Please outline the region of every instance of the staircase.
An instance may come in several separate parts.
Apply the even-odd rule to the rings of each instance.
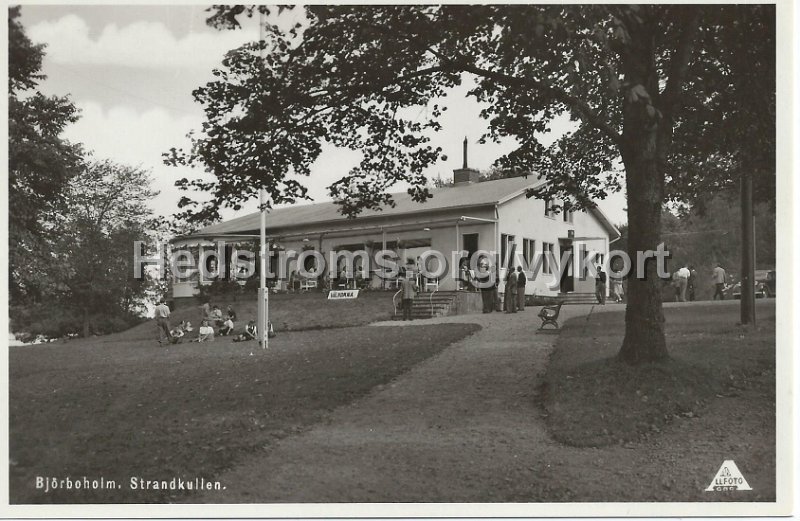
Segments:
[[[571,292],[569,293],[560,293],[557,298],[560,300],[563,300],[565,305],[586,304],[597,304],[597,299],[594,293],[583,293]]]
[[[439,291],[432,293],[419,293],[412,302],[412,319],[422,319],[449,315],[454,310],[457,292],[453,291]],[[402,320],[403,316],[402,305],[399,297],[397,300],[397,311],[392,320]]]

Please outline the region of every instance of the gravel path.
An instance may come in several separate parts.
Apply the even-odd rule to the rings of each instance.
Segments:
[[[469,315],[406,322],[404,328],[424,323],[479,323],[484,329],[418,365],[388,385],[374,389],[367,397],[332,412],[327,421],[304,433],[286,439],[218,478],[227,488],[223,493],[189,500],[225,503],[388,502],[540,502],[579,501],[702,501],[731,499],[702,492],[733,448],[722,429],[707,418],[709,437],[697,436],[695,446],[688,450],[682,441],[697,430],[687,423],[679,423],[652,443],[600,448],[577,448],[560,445],[548,437],[536,399],[538,385],[557,335],[536,332],[538,306],[516,314]],[[755,491],[747,500],[768,499],[770,477],[753,474],[746,477]],[[562,320],[588,314],[592,306],[564,306]],[[764,441],[740,436],[735,443],[754,446]],[[621,310],[621,305],[596,306],[592,313]],[[378,327],[404,325],[392,322],[374,324]],[[747,421],[758,422],[766,419],[754,417]]]

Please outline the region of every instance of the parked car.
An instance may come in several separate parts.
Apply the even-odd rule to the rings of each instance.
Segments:
[[[768,298],[774,298],[776,294],[776,270],[757,270],[756,275],[756,280],[762,283],[764,287],[764,292]],[[759,278],[759,272],[765,271],[763,278]]]
[[[754,283],[755,291],[755,298],[770,298],[775,296],[775,270],[755,270],[755,279]],[[732,298],[737,299],[741,299],[741,282],[737,282],[731,289]]]

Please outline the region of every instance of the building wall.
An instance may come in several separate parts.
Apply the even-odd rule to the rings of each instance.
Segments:
[[[399,264],[403,265],[408,257],[413,259],[429,248],[444,254],[446,262],[446,271],[439,281],[439,290],[452,290],[456,289],[456,281],[453,277],[453,252],[462,249],[461,241],[464,233],[479,233],[479,249],[494,250],[495,224],[468,219],[457,223],[463,215],[480,219],[494,219],[494,208],[465,210],[459,209],[427,215],[421,214],[383,219],[345,220],[338,222],[305,226],[301,225],[279,233],[267,230],[271,244],[278,243],[283,250],[300,253],[307,249],[313,249],[323,254],[329,272],[330,252],[347,246],[353,252],[363,249],[369,254],[372,271],[378,268],[374,262],[374,253],[382,248],[384,236],[387,243],[426,241],[431,244],[428,248],[399,248]],[[186,283],[174,285],[174,295],[178,297],[189,296],[191,292]],[[290,261],[285,275],[298,270],[298,259]],[[379,279],[373,279],[373,287],[381,287]],[[435,266],[437,262],[431,261],[431,267]],[[250,231],[252,235],[258,231]]]
[[[585,212],[574,212],[572,222],[564,222],[561,213],[550,217],[545,215],[545,202],[527,198],[523,195],[501,204],[497,209],[498,223],[482,221],[495,219],[495,206],[473,209],[462,209],[403,217],[345,220],[329,223],[297,226],[278,234],[268,230],[268,237],[286,250],[302,251],[308,247],[322,252],[327,264],[331,250],[346,245],[353,246],[366,244],[369,255],[381,249],[384,229],[387,243],[402,241],[428,240],[431,249],[444,253],[448,268],[439,281],[439,290],[454,290],[456,286],[452,252],[462,250],[464,235],[478,233],[478,250],[501,253],[499,234],[515,235],[516,254],[514,266],[523,263],[522,251],[523,239],[533,239],[536,254],[541,254],[544,242],[553,244],[554,253],[559,260],[562,254],[559,239],[567,239],[570,230],[574,230],[575,237],[599,237],[603,239],[586,241],[586,250],[596,250],[608,256],[608,234],[600,223],[592,214]],[[556,269],[550,274],[538,273],[535,278],[532,269],[526,269],[529,281],[526,287],[526,294],[557,295],[559,291]],[[573,274],[575,292],[594,292],[594,278],[584,279],[576,268]],[[399,250],[401,265],[407,256],[415,258],[423,249]],[[289,263],[289,271],[297,271],[297,261]],[[188,296],[187,287],[176,288],[182,295]],[[379,279],[373,279],[373,287],[381,287]],[[500,271],[501,281],[505,278],[506,271],[503,267]],[[500,291],[504,292],[504,283],[500,283]],[[576,254],[579,245],[575,240]]]
[[[564,222],[561,212],[550,217],[545,215],[545,202],[534,198],[529,199],[522,195],[500,205],[498,211],[500,219],[499,234],[515,235],[515,249],[514,268],[522,264],[528,279],[526,294],[556,296],[560,290],[557,269],[553,266],[550,273],[544,273],[541,269],[534,275],[534,267],[531,262],[526,268],[522,252],[524,239],[533,239],[536,254],[542,255],[544,243],[552,244],[554,254],[560,262],[562,251],[560,240],[569,238],[569,230],[573,230],[576,238],[585,237],[600,238],[600,240],[584,240],[586,251],[596,251],[602,253],[607,257],[608,247],[608,233],[601,224],[590,212],[573,212],[572,222]],[[594,292],[594,277],[584,278],[577,268],[577,259],[575,259],[572,275],[574,283],[574,292]],[[505,279],[507,267],[500,269],[501,281]],[[573,243],[576,256],[580,248],[576,239]],[[505,292],[505,284],[501,282],[500,291]]]

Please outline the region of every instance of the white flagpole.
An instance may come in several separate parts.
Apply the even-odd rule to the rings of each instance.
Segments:
[[[260,346],[264,349],[268,349],[268,294],[266,286],[266,277],[268,246],[266,238],[266,191],[262,188],[260,192],[260,281],[258,297],[258,324],[259,340]]]
[[[263,187],[259,189],[260,209],[260,282],[258,296],[258,316],[257,325],[259,337],[259,344],[262,349],[268,349],[268,331],[269,323],[268,292],[266,286],[266,277],[268,246],[266,238],[266,192]],[[260,40],[264,42],[265,36],[265,28],[266,20],[263,10],[260,14]]]

